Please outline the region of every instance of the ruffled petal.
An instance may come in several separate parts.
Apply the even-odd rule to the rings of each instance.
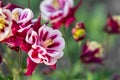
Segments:
[[[27,43],[36,45],[37,41],[37,33],[31,28],[27,33],[26,39],[25,39]]]
[[[44,60],[44,64],[48,65],[52,65],[56,64],[57,60],[58,59],[52,58],[50,58],[49,61]]]
[[[34,17],[34,15],[32,11],[29,9],[27,8],[23,10],[20,15],[19,22],[17,23],[26,23]]]

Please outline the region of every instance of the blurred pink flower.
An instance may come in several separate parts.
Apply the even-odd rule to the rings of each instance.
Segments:
[[[38,31],[39,32],[34,31],[32,28],[27,32],[26,41],[28,43],[32,45],[30,50],[28,51],[28,55],[31,61],[35,63],[33,64],[38,64],[43,63],[47,65],[49,65],[54,68],[56,67],[54,65],[56,64],[57,60],[58,59],[62,57],[63,55],[63,51],[65,44],[65,42],[60,31],[58,30],[53,29],[45,25],[44,25],[40,27]],[[34,68],[33,67],[31,73],[28,73],[30,69],[28,67],[26,74],[27,75],[31,75]],[[29,64],[29,66],[32,66],[32,64]],[[30,61],[29,63],[31,63]]]
[[[103,53],[103,49],[102,45],[94,41],[89,42],[91,41],[87,41],[87,43],[83,46],[82,53],[80,56],[81,61],[84,63],[96,63],[101,64],[102,63]]]
[[[40,7],[42,18],[49,21],[53,24],[53,28],[61,28],[59,27],[63,24],[65,24],[66,27],[70,27],[68,26],[75,21],[75,16],[74,15],[76,11],[81,4],[81,1],[79,2],[77,6],[74,7],[74,3],[73,0],[45,0],[41,2]]]
[[[80,22],[76,23],[76,24],[74,28],[72,28],[72,33],[73,37],[76,41],[80,41],[80,40],[84,39],[85,35],[86,35],[85,31],[85,27],[83,22]]]
[[[107,19],[107,22],[104,28],[107,33],[112,34],[119,34],[120,32],[120,16],[112,15],[114,16],[109,15]]]

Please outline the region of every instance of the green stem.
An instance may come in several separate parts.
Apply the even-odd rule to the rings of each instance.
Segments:
[[[69,47],[69,43],[67,42],[69,42],[68,38],[69,40],[68,33],[68,32],[66,28],[64,27],[63,29],[65,42],[66,42],[66,46],[65,44],[67,52],[70,64],[70,68],[71,66],[72,61],[71,58],[71,53]]]
[[[3,61],[7,69],[9,74],[12,76],[12,73],[10,69],[9,70],[9,65],[6,59],[4,58],[3,57]]]
[[[67,78],[69,78],[61,62],[62,61],[58,61],[60,68],[61,68],[64,75],[64,80],[70,80]]]
[[[66,75],[66,71],[65,71],[63,66],[61,62],[62,61],[58,61],[59,64],[64,74]]]
[[[32,76],[33,75],[29,76],[27,80],[32,80]]]
[[[18,54],[20,55],[18,55],[19,59],[18,63],[19,61],[19,70],[21,73],[22,67],[22,63],[23,55],[21,49]]]
[[[20,50],[17,54],[16,52],[17,56],[17,71],[15,77],[14,75],[14,80],[22,79],[22,74],[21,76],[22,68],[22,59],[23,55],[22,57],[22,51]]]
[[[106,55],[106,57],[109,57],[110,48],[111,36],[112,35],[106,34],[105,37],[104,44],[103,42],[104,46]]]
[[[30,8],[30,0],[28,0],[28,8]]]

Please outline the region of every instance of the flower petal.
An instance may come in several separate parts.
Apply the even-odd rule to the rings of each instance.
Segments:
[[[40,63],[40,58],[38,56],[39,55],[34,53],[34,49],[31,49],[28,53],[29,58],[35,63]],[[36,58],[32,56],[33,54],[34,56],[35,54]]]
[[[19,23],[26,23],[34,17],[34,15],[32,11],[30,9],[26,8],[27,9],[24,9],[21,13],[19,20]]]
[[[47,65],[54,65],[57,61],[58,60],[54,58],[50,58],[50,60],[48,61],[44,60],[44,63]]]
[[[28,56],[27,61],[27,70],[24,75],[27,76],[31,75],[35,69],[37,65],[38,64],[34,63]]]
[[[26,39],[25,39],[27,43],[32,44],[36,44],[37,42],[37,33],[31,28],[27,33]]]
[[[48,46],[48,48],[46,49],[51,50],[62,51],[63,50],[65,46],[65,42],[63,38],[62,37],[58,37],[53,40],[54,43],[52,45]]]

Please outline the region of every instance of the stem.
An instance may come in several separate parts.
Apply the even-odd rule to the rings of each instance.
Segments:
[[[18,54],[18,65],[19,63],[18,68],[18,74],[20,77],[20,79],[23,79],[21,72],[22,74],[22,65],[23,55],[21,49]]]
[[[75,6],[74,10],[76,11],[81,5],[82,4],[82,0],[80,0],[77,5],[78,6]]]
[[[58,61],[60,68],[61,68],[64,75],[65,80],[69,80],[65,78],[68,78],[67,74],[61,62],[62,61]]]
[[[111,40],[111,35],[107,34],[106,34],[105,38],[104,43],[103,43],[105,48],[106,58],[109,57],[109,54],[110,50],[109,52],[110,48],[110,40],[111,42],[110,38]]]
[[[14,76],[14,80],[22,79],[22,74],[21,76],[22,67],[21,69],[22,63],[22,59],[23,55],[22,57],[22,51],[20,50],[17,54],[16,52],[17,56],[17,61],[18,63],[16,75]]]
[[[9,74],[12,76],[12,73],[10,69],[9,70],[9,66],[7,61],[4,57],[3,60],[3,61],[7,69]]]
[[[70,68],[71,66],[72,61],[71,58],[71,53],[69,47],[68,43],[69,45],[68,41],[69,43],[68,37],[69,39],[67,29],[64,27],[63,29],[65,41],[66,43],[66,48],[69,60],[70,64]]]
[[[61,62],[62,61],[58,61],[58,62],[60,66],[63,71],[63,72],[66,76],[66,73]]]
[[[30,8],[30,0],[28,0],[28,8]]]
[[[32,77],[32,75],[30,76],[29,76],[27,80],[33,80],[31,79]]]

